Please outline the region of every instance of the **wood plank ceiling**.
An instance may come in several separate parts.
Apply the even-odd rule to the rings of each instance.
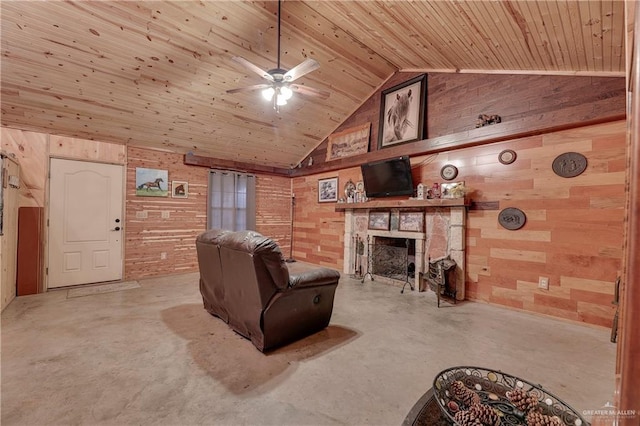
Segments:
[[[227,94],[228,89],[262,83],[261,78],[230,59],[237,54],[265,69],[275,68],[277,47],[277,1],[5,1],[1,3],[2,34],[2,126],[175,151],[241,162],[289,168],[296,165],[398,70],[434,72],[537,73],[624,76],[624,2],[607,0],[485,1],[283,1],[282,5],[282,67],[289,69],[311,56],[322,66],[296,82],[332,93],[326,100],[297,95],[277,114],[258,92]]]

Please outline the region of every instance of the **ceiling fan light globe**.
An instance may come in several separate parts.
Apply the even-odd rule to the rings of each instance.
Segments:
[[[292,99],[291,98],[294,92],[287,86],[283,86],[280,90],[280,95],[286,100]]]
[[[277,97],[277,98],[276,102],[278,106],[282,106],[287,104],[287,99],[285,99],[285,97],[279,94]]]
[[[270,101],[272,100],[275,93],[275,89],[272,87],[270,87],[265,89],[261,92],[264,99],[268,101]]]

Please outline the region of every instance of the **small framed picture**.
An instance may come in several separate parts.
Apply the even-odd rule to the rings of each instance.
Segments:
[[[368,229],[375,230],[389,230],[390,222],[390,212],[369,212],[369,220]]]
[[[400,212],[399,223],[398,227],[399,231],[423,232],[424,228],[424,212]]]
[[[188,182],[184,181],[172,181],[172,197],[175,198],[188,198]]]
[[[333,178],[319,179],[318,182],[318,202],[337,202],[338,198],[338,177],[331,177]]]
[[[460,182],[443,183],[440,185],[441,191],[441,198],[463,198],[466,190],[464,186],[464,181]]]

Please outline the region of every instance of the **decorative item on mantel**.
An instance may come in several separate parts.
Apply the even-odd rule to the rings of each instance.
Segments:
[[[464,187],[464,182],[455,182],[451,183],[441,183],[441,198],[464,198],[465,194],[468,192],[468,188]]]
[[[440,198],[441,194],[440,185],[437,183],[433,183],[431,190],[431,198],[435,199]]]
[[[344,190],[345,195],[347,203],[351,203],[356,202],[356,186],[350,178],[345,185]]]
[[[367,199],[364,188],[364,183],[363,181],[359,181],[356,185],[355,195],[356,199],[357,200],[354,201],[358,203],[367,201]]]
[[[478,128],[493,124],[501,123],[501,118],[500,116],[495,114],[491,115],[484,114],[480,114],[476,122],[476,128]]]
[[[416,191],[416,198],[419,200],[424,200],[425,198],[425,189],[423,184],[421,183],[420,182],[417,186]]]

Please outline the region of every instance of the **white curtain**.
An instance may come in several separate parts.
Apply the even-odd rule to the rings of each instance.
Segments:
[[[211,170],[209,178],[209,205],[207,221],[208,229],[217,228],[237,231],[242,230],[255,230],[256,217],[255,204],[255,176],[231,171]]]

